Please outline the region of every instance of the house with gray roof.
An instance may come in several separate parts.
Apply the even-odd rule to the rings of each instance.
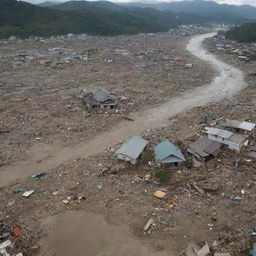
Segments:
[[[102,108],[115,108],[118,103],[118,98],[109,91],[105,89],[100,87],[101,88],[94,88],[88,91],[84,90],[83,89],[80,95],[79,94],[79,98],[80,98],[84,101],[88,108],[93,109],[101,107]]]
[[[191,154],[197,158],[201,160],[206,161],[215,156],[218,152],[222,145],[221,143],[210,139],[208,137],[204,136],[205,137],[199,137],[197,140],[190,144],[187,150],[187,152]]]
[[[148,141],[144,140],[142,137],[138,136],[133,136],[135,137],[131,137],[126,140],[115,153],[118,159],[129,162],[135,165],[137,162],[144,149],[148,143]]]
[[[155,160],[157,164],[171,167],[175,167],[180,165],[186,161],[186,160],[180,149],[175,145],[167,140],[165,140],[156,146],[154,149]]]

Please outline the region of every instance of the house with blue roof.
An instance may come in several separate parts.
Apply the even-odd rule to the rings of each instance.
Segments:
[[[154,152],[155,158],[156,163],[162,166],[171,167],[177,167],[183,164],[186,160],[180,149],[175,145],[169,141],[167,139],[159,144],[154,148]]]

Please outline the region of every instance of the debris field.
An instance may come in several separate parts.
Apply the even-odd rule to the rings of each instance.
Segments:
[[[109,223],[119,225],[125,223],[136,238],[152,251],[169,255],[216,255],[247,255],[256,239],[256,218],[255,214],[256,180],[256,142],[255,131],[249,136],[247,145],[236,151],[223,147],[209,160],[196,159],[187,152],[188,147],[201,136],[205,136],[205,128],[221,128],[226,120],[238,120],[256,123],[255,113],[256,109],[255,73],[256,61],[244,61],[224,51],[217,51],[217,57],[244,71],[248,85],[242,92],[227,100],[192,109],[171,118],[166,126],[162,128],[145,130],[140,136],[148,143],[135,165],[117,158],[116,152],[124,142],[106,149],[104,153],[89,157],[74,159],[56,168],[24,178],[16,180],[0,189],[0,243],[9,239],[13,245],[7,251],[13,255],[41,255],[41,239],[50,232],[42,223],[50,216],[61,216],[69,210],[78,211],[80,210],[102,215]],[[45,39],[17,40],[0,45],[0,60],[3,70],[0,81],[1,99],[0,107],[1,111],[0,134],[1,139],[0,158],[2,166],[29,157],[27,150],[36,143],[68,145],[91,139],[101,132],[114,126],[131,112],[140,111],[154,105],[164,102],[188,89],[205,84],[210,81],[214,75],[209,66],[187,53],[184,49],[188,38],[180,35],[159,34],[151,35],[124,36],[112,38],[80,36]],[[78,96],[82,89],[89,90],[103,87],[110,91],[120,100],[115,108],[103,108],[89,109]],[[154,147],[167,139],[179,148],[186,160],[184,164],[173,168],[166,168],[155,163]],[[51,55],[46,51],[53,48],[72,49],[72,56],[81,56],[65,62],[66,57]],[[28,51],[33,48],[35,58],[26,62],[26,57],[17,57],[20,51]],[[216,37],[205,42],[205,47],[212,50],[213,45],[220,39]],[[51,63],[41,64],[39,54],[49,55]],[[157,173],[160,169],[167,175],[161,181]],[[5,238],[1,238],[3,233],[8,233]],[[194,64],[187,68],[185,64]]]

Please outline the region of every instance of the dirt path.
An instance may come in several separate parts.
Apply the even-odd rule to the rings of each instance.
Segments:
[[[165,125],[169,118],[181,112],[197,106],[201,106],[211,102],[218,101],[230,97],[235,93],[242,90],[245,85],[243,73],[236,68],[216,59],[213,55],[203,49],[202,44],[203,40],[214,35],[214,33],[194,36],[189,42],[187,46],[187,50],[197,57],[209,63],[219,74],[211,83],[195,89],[186,91],[183,95],[175,98],[168,102],[142,112],[132,114],[131,117],[135,120],[134,122],[124,121],[121,122],[110,130],[100,134],[91,141],[78,144],[63,148],[61,145],[54,146],[42,145],[38,144],[29,151],[30,158],[25,161],[19,161],[7,166],[0,168],[0,186],[5,185],[19,178],[25,177],[29,175],[54,168],[70,160],[81,157],[86,157],[103,152],[107,148],[117,143],[130,136],[139,135],[143,130],[161,127]]]

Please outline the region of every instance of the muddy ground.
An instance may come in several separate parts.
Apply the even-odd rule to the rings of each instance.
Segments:
[[[177,255],[193,240],[201,246],[207,241],[212,251],[228,251],[234,255],[245,255],[255,239],[252,235],[256,225],[255,212],[255,162],[246,156],[246,152],[256,145],[255,137],[250,140],[250,145],[239,153],[223,149],[216,158],[202,164],[201,168],[193,168],[188,156],[188,164],[183,168],[172,170],[169,182],[160,185],[154,174],[157,169],[147,162],[153,162],[152,147],[161,140],[167,138],[174,142],[178,140],[183,141],[183,149],[200,134],[205,126],[216,125],[226,118],[256,121],[255,116],[256,105],[255,82],[248,74],[255,70],[256,65],[252,62],[240,63],[223,53],[218,57],[245,71],[248,87],[231,99],[203,107],[198,107],[170,119],[168,127],[150,130],[141,135],[151,143],[136,167],[116,160],[113,154],[118,145],[108,149],[102,154],[86,158],[75,159],[48,172],[44,176],[37,180],[30,177],[18,180],[12,184],[1,188],[0,193],[0,219],[3,224],[2,231],[9,227],[21,226],[22,235],[12,238],[15,243],[14,249],[16,253],[21,251],[26,255],[64,255],[69,250],[70,244],[74,244],[73,255],[80,255],[88,244],[90,255],[111,255],[120,253],[127,255]],[[25,102],[8,103],[17,111],[22,106],[33,113],[33,109]],[[153,197],[153,193],[160,188],[165,188],[168,194],[163,200]],[[20,193],[13,193],[15,189],[36,190],[29,198],[22,197]],[[154,217],[154,223],[147,233],[142,230],[149,217]],[[137,93],[131,94],[125,90],[120,94],[137,99]],[[73,133],[74,138],[65,143],[72,143],[79,139],[80,133]],[[201,84],[210,80],[213,73],[208,71],[207,75]],[[25,123],[28,127],[41,124],[29,120]],[[7,133],[2,136],[4,145],[11,136]],[[66,119],[65,115],[70,112],[62,110],[60,121]],[[20,139],[19,129],[14,128],[12,133]],[[52,129],[48,138],[61,138],[58,132],[51,137]],[[195,183],[202,188],[201,193],[193,187]],[[57,102],[57,106],[63,107],[63,101]],[[241,196],[241,201],[234,200],[235,196]],[[151,179],[145,179],[146,174],[150,175]],[[141,106],[147,108],[151,102]],[[93,115],[95,122],[101,122]],[[73,92],[69,97],[74,101]],[[189,62],[197,63],[196,58]],[[49,118],[48,127],[53,119]],[[183,77],[185,83],[191,83]],[[48,102],[56,107],[55,102]],[[66,205],[62,200],[69,200]],[[144,92],[150,94],[150,89]],[[4,113],[9,113],[7,107]]]

